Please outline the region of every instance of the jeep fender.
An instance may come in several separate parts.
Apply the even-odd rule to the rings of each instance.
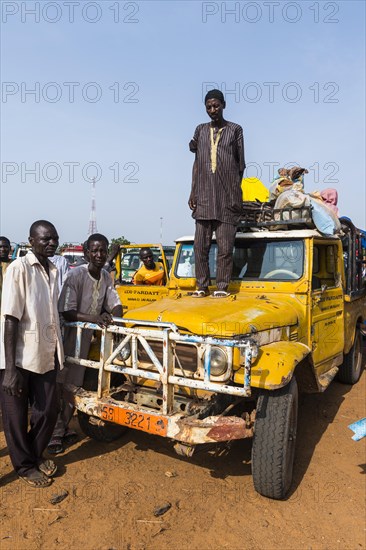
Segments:
[[[311,351],[309,347],[299,342],[281,341],[262,346],[259,350],[258,356],[252,366],[251,373],[251,386],[264,389],[271,390],[281,388],[289,383],[296,367]],[[234,375],[234,382],[243,384],[243,373],[241,369]]]

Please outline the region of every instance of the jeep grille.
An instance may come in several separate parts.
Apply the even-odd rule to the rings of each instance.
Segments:
[[[174,349],[175,350],[174,357],[174,369],[177,375],[184,375],[188,377],[193,377],[193,375],[196,371],[198,366],[197,359],[197,347],[194,345],[189,345],[177,343]],[[139,362],[143,363],[140,367],[156,370],[147,353],[140,343],[138,345],[138,356]],[[163,350],[161,342],[153,341],[148,341],[149,344],[161,364],[163,363]]]

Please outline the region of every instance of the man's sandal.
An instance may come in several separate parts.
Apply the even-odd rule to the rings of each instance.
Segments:
[[[29,475],[19,476],[19,478],[31,486],[35,488],[45,488],[51,485],[53,479],[49,477],[45,475],[45,474],[38,470],[34,470],[29,473]]]
[[[47,447],[47,450],[49,454],[53,454],[54,455],[59,454],[64,452],[64,447],[62,437],[56,436],[50,440],[50,441]]]
[[[209,296],[209,294],[208,290],[195,290],[191,295],[191,297],[196,298],[203,298],[207,296]]]
[[[213,293],[212,297],[215,298],[224,298],[230,296],[230,292],[225,291],[221,290],[217,290]]]
[[[77,442],[79,438],[79,436],[77,432],[73,430],[69,429],[68,428],[63,438],[63,442],[68,446],[69,446]]]
[[[54,461],[50,459],[46,459],[41,462],[38,466],[39,471],[46,475],[48,477],[52,477],[57,471],[57,466]]]

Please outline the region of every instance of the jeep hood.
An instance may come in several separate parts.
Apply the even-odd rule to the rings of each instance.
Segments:
[[[180,330],[199,335],[231,336],[237,334],[243,334],[292,325],[296,325],[298,321],[298,314],[294,305],[288,299],[274,298],[263,295],[253,296],[233,295],[226,298],[193,298],[189,296],[165,298],[136,309],[127,312],[126,317],[128,319],[174,323]]]

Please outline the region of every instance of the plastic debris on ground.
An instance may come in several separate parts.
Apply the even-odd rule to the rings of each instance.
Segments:
[[[355,434],[351,437],[354,441],[358,441],[364,437],[366,436],[366,417],[353,423],[348,426],[348,428],[352,430]]]

